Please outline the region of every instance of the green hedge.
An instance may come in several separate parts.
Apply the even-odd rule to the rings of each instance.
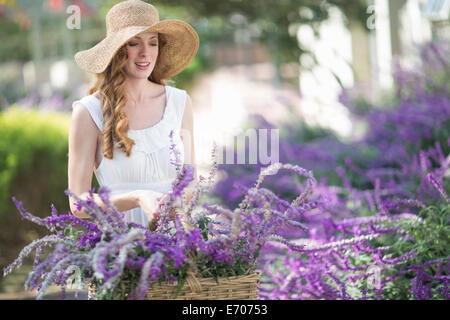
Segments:
[[[70,124],[70,114],[58,112],[47,112],[30,109],[24,109],[15,105],[0,114],[0,264],[2,268],[11,262],[18,254],[21,248],[38,236],[45,234],[45,229],[22,220],[19,213],[12,200],[13,196],[22,201],[25,208],[30,212],[41,217],[51,215],[51,204],[53,203],[60,213],[65,213],[69,208],[68,198],[63,191],[67,189],[68,141],[68,132]]]

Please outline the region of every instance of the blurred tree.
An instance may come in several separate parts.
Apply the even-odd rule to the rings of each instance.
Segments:
[[[68,5],[76,5],[80,8],[80,12],[83,19],[90,17],[97,11],[94,5],[87,5],[86,0],[9,0],[11,1],[1,0],[5,3],[0,3],[0,24],[2,32],[2,45],[0,49],[0,60],[4,61],[9,60],[26,61],[32,59],[37,64],[52,51],[53,47],[61,45],[63,48],[55,52],[61,51],[63,56],[72,57],[74,53],[72,35],[65,25],[65,19],[70,14],[66,12]],[[93,1],[93,3],[99,5],[99,1]],[[13,52],[17,50],[20,53]]]
[[[367,5],[365,0],[256,0],[252,1],[240,0],[200,0],[196,1],[184,0],[155,0],[150,2],[158,6],[183,6],[194,19],[207,19],[212,22],[216,18],[222,19],[220,23],[224,26],[222,34],[215,37],[216,41],[230,38],[231,34],[237,30],[242,32],[246,28],[258,28],[257,39],[267,47],[277,71],[278,77],[281,64],[288,63],[298,63],[300,55],[305,52],[298,44],[296,30],[302,24],[309,24],[316,33],[321,22],[328,19],[328,7],[333,6],[338,7],[348,20],[356,20],[366,27],[366,21],[368,16],[366,12]],[[240,14],[245,19],[240,19],[236,14]]]
[[[251,1],[239,0],[198,0],[194,1],[186,0],[146,0],[146,2],[154,4],[158,9],[161,19],[180,19],[192,24],[199,34],[201,40],[199,54],[203,56],[200,61],[207,61],[206,57],[212,45],[225,42],[237,44],[246,44],[256,41],[264,45],[269,53],[276,71],[277,76],[274,82],[279,83],[281,66],[285,64],[294,63],[298,66],[300,54],[310,54],[315,61],[314,54],[299,46],[296,32],[301,24],[309,24],[316,33],[321,22],[328,19],[328,10],[331,5],[340,9],[348,20],[360,22],[366,28],[366,21],[368,17],[366,0],[255,0]],[[43,56],[43,40],[40,34],[41,25],[55,15],[67,15],[65,8],[72,3],[81,7],[83,28],[62,37],[63,52],[68,55],[82,49],[95,44],[104,37],[104,19],[108,10],[121,0],[15,0],[14,19],[22,23],[28,19],[28,29],[32,35],[30,45],[33,58],[37,63]],[[23,36],[23,33],[13,32],[8,35],[8,41],[15,42],[16,36]],[[85,32],[86,25],[91,32]],[[4,4],[0,7],[10,7]],[[55,42],[53,37],[49,38]]]
[[[31,56],[27,41],[29,33],[29,31],[25,29],[20,24],[15,21],[11,19],[3,16],[0,20],[0,28],[1,32],[0,39],[0,61],[4,61],[11,60],[14,56],[14,59],[21,61],[25,61],[30,60]],[[9,35],[17,35],[12,37]],[[22,43],[25,42],[25,45]]]

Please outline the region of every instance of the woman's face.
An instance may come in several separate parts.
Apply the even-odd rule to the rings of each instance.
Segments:
[[[126,47],[128,58],[125,67],[125,72],[129,77],[145,79],[149,77],[154,68],[158,54],[158,32],[145,32],[147,33],[142,33],[132,38],[127,42]]]

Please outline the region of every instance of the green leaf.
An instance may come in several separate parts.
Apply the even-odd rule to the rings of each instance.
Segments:
[[[185,283],[185,278],[186,277],[182,276],[178,278],[177,288],[174,298],[176,298],[179,294]]]
[[[69,226],[65,228],[63,236],[66,237],[68,237],[71,232],[71,227]]]

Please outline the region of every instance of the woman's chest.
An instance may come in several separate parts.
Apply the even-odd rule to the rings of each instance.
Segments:
[[[162,120],[164,114],[166,103],[165,97],[160,97],[147,102],[135,104],[129,103],[125,106],[124,110],[126,115],[128,119],[128,125],[130,129],[135,130],[141,130],[146,128],[150,128]]]
[[[101,158],[96,161],[98,164],[96,169],[96,173],[103,184],[134,183],[150,183],[175,178],[176,174],[176,167],[175,162],[178,162],[178,166],[184,164],[184,145],[179,135],[175,133],[172,145],[168,138],[167,141],[160,136],[158,140],[154,139],[145,139],[142,137],[132,137],[135,142],[132,148],[131,154],[128,156],[123,152],[117,149],[114,150],[113,159]],[[173,148],[176,149],[178,156],[174,154]]]

